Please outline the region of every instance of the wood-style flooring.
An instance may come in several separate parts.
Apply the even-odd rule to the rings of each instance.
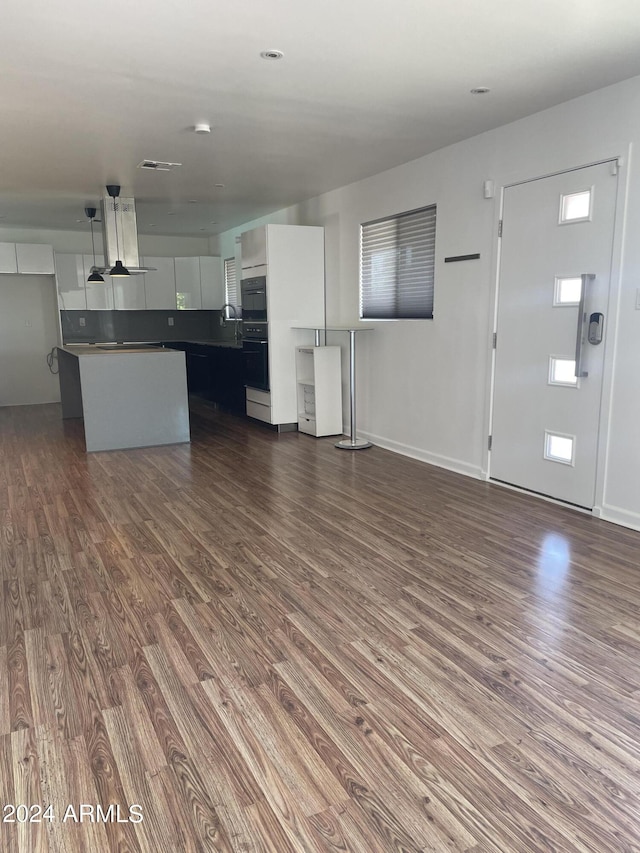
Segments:
[[[625,853],[640,850],[640,534],[486,483],[479,482],[375,448],[355,453],[337,451],[332,440],[275,432],[205,407],[192,414],[192,445],[85,455],[80,423],[61,421],[58,405],[0,409],[0,819],[21,803],[17,823],[0,822],[1,853],[260,851],[291,853],[302,851],[416,851]],[[26,823],[31,818],[50,806],[48,818]]]

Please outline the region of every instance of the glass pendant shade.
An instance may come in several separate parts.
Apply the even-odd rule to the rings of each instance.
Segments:
[[[123,266],[122,262],[118,259],[114,265],[109,272],[109,275],[113,277],[126,277],[130,276],[130,272],[127,268]]]

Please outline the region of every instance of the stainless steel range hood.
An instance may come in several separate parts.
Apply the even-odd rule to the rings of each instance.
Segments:
[[[105,259],[105,267],[96,267],[96,272],[108,274],[118,258],[132,275],[145,273],[155,268],[140,266],[135,202],[133,198],[112,197],[106,194],[101,201],[104,249]],[[117,234],[116,231],[116,216],[117,218]]]

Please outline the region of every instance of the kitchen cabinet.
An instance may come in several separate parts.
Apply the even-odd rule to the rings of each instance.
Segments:
[[[243,279],[265,274],[266,280],[268,328],[269,391],[266,397],[254,394],[255,389],[246,389],[247,414],[276,425],[281,429],[295,427],[298,423],[298,403],[296,379],[296,346],[303,344],[310,334],[295,327],[323,328],[325,324],[324,301],[324,231],[323,227],[270,224],[241,235]],[[260,267],[259,260],[266,260],[266,265]]]
[[[16,250],[16,243],[0,242],[0,273],[16,274],[18,272]]]
[[[245,392],[243,374],[242,349],[231,346],[220,346],[187,342],[167,342],[166,347],[183,350],[186,352],[187,378],[189,392],[232,411],[245,413]]]
[[[105,274],[104,276],[105,280],[110,279],[112,286],[112,291],[113,307],[117,310],[143,310],[146,308],[145,281],[145,274],[133,274],[128,277],[121,278],[117,277],[113,278]],[[91,286],[87,283],[87,287]]]
[[[55,253],[56,283],[58,298],[58,305],[60,310],[86,310],[87,306],[85,285],[86,281],[84,271],[84,260],[82,255]]]
[[[146,257],[141,260],[141,265],[152,269],[143,275],[144,283],[146,308],[152,310],[176,310],[176,283],[174,258],[162,257]]]
[[[243,273],[242,277],[247,278],[261,273],[255,271],[255,267],[264,267],[267,263],[267,225],[242,233],[240,240],[241,244],[241,266]]]
[[[342,433],[341,351],[339,346],[319,346],[317,347],[298,347],[296,351],[296,363],[298,410],[298,430],[314,436],[337,435]]]
[[[220,258],[212,256],[175,258],[176,296],[177,308],[187,310],[207,308],[214,309],[220,309],[224,301],[224,291]]]
[[[188,257],[186,258],[175,258],[176,294],[177,308],[185,310],[198,309],[202,309],[202,299],[200,275],[200,259],[197,257]]]
[[[88,278],[94,265],[93,255],[83,255],[81,256],[86,296],[86,304],[87,310],[113,310],[114,306],[114,290],[113,281],[107,273],[102,274],[105,282],[88,282]],[[101,255],[96,257],[95,265],[99,267],[104,266],[104,259]]]
[[[225,293],[222,264],[220,257],[212,256],[204,256],[199,258],[200,264],[200,273],[202,304],[202,309],[217,310],[221,309],[225,301]]]
[[[37,244],[17,243],[15,247],[16,253],[18,273],[23,274],[46,274],[51,275],[55,274],[54,254],[52,246],[44,244]]]

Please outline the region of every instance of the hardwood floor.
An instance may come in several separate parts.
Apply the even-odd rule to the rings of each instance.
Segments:
[[[294,851],[461,851],[495,853],[640,851],[640,535],[496,486],[471,480],[376,448],[355,454],[336,451],[331,440],[274,432],[205,408],[192,416],[193,444],[86,456],[78,422],[61,422],[59,406],[0,408],[0,807],[52,808],[41,822],[0,823],[1,853],[136,851]]]

